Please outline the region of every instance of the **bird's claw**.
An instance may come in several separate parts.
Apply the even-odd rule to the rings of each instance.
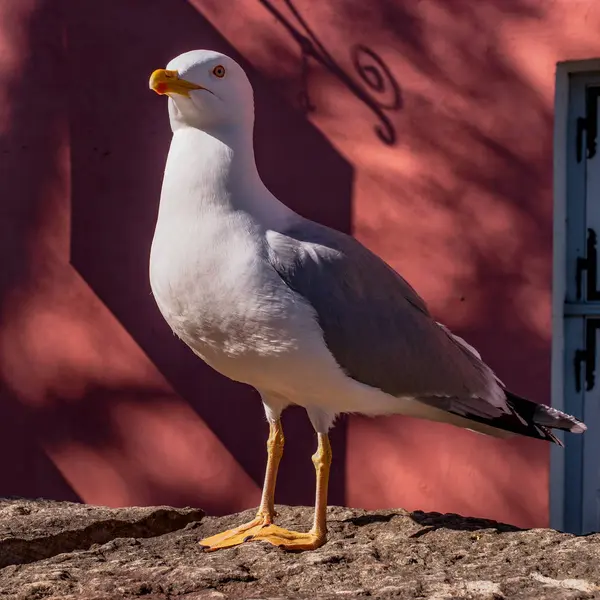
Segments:
[[[312,531],[305,533],[288,530],[272,524],[255,523],[256,520],[236,528],[204,539],[200,543],[204,550],[211,552],[216,550],[235,546],[243,543],[261,541],[267,542],[285,551],[299,552],[313,550],[323,545],[327,539],[325,534]]]

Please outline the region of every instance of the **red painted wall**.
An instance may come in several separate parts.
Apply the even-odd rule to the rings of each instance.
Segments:
[[[552,202],[552,143],[554,70],[557,60],[600,57],[600,6],[591,0],[487,0],[483,1],[343,0],[237,0],[235,10],[219,0],[62,0],[23,0],[0,3],[0,249],[4,260],[0,273],[0,494],[66,498],[111,505],[168,503],[200,505],[217,514],[257,505],[265,458],[266,426],[256,392],[217,376],[173,338],[150,297],[147,267],[163,167],[170,137],[165,102],[147,90],[148,74],[182,51],[202,47],[229,53],[246,68],[255,86],[257,109],[257,159],[265,181],[279,197],[301,213],[353,234],[405,275],[423,295],[437,317],[476,346],[509,387],[542,402],[549,399]],[[335,460],[330,501],[369,508],[399,506],[491,517],[527,526],[545,526],[548,516],[548,447],[531,440],[498,441],[449,427],[401,418],[353,418],[341,420],[332,437]],[[287,442],[276,500],[289,503],[312,503],[314,434],[301,411],[290,410],[284,420]],[[303,78],[301,46],[309,56]]]

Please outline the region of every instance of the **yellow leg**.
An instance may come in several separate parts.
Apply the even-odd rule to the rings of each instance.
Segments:
[[[275,515],[274,504],[274,498],[278,468],[283,453],[284,443],[284,437],[280,419],[270,425],[270,431],[267,446],[268,458],[260,506],[254,519],[242,525],[204,539],[199,542],[208,551],[239,545],[265,526],[272,524]]]
[[[208,546],[207,550],[214,550],[231,546],[250,541],[266,541],[285,550],[294,551],[312,550],[320,547],[326,542],[327,536],[326,517],[328,485],[332,455],[331,448],[327,434],[318,434],[318,446],[317,451],[312,457],[316,472],[316,498],[314,520],[313,526],[309,532],[305,533],[287,530],[272,524],[273,511],[273,494],[278,463],[281,456],[280,452],[272,473],[269,468],[271,461],[271,446],[269,446],[269,458],[263,493],[263,501],[256,518],[252,521],[235,529],[201,541],[202,546]],[[283,447],[283,434],[281,433],[281,452]],[[261,514],[261,510],[268,511]],[[272,475],[272,488],[270,483]]]
[[[323,538],[321,543],[325,543],[327,531],[326,521],[328,489],[330,470],[332,459],[332,452],[328,436],[327,434],[318,434],[318,449],[316,454],[312,458],[316,472],[316,496],[314,521],[312,530],[319,539]]]
[[[315,466],[316,476],[316,495],[314,519],[313,526],[309,532],[305,533],[288,530],[272,525],[263,528],[253,536],[252,541],[266,541],[288,551],[305,551],[317,549],[327,541],[327,532],[326,519],[328,486],[332,454],[328,435],[318,433],[318,448],[312,459]]]

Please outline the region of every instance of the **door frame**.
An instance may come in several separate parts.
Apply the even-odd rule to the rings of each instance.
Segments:
[[[564,305],[566,297],[567,213],[568,181],[568,153],[574,151],[574,140],[570,140],[568,127],[569,115],[570,75],[585,72],[600,72],[600,58],[584,60],[559,62],[556,67],[555,80],[553,149],[553,271],[552,294],[552,345],[551,368],[551,405],[556,409],[568,412],[565,402],[565,378]],[[565,522],[565,486],[567,479],[565,449],[553,444],[550,453],[550,527],[563,531]]]

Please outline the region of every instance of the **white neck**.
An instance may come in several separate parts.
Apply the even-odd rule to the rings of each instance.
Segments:
[[[165,170],[159,214],[159,218],[167,213],[185,215],[190,218],[208,213],[225,213],[243,211],[265,226],[285,220],[295,214],[272,195],[263,184],[256,167],[253,148],[252,131],[246,132],[239,128],[220,130],[215,136],[191,127],[179,127],[174,132]]]

